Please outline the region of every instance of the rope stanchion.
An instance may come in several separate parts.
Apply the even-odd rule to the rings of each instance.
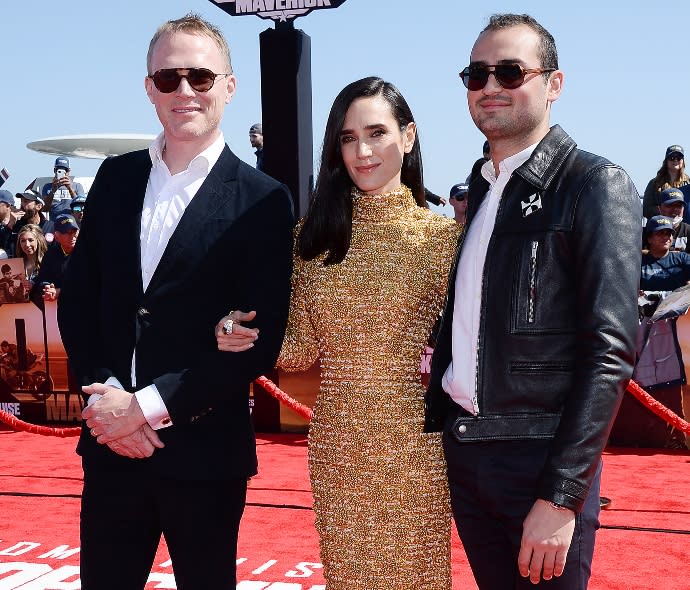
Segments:
[[[266,390],[270,394],[288,407],[307,420],[310,421],[312,417],[312,410],[307,406],[295,400],[282,390],[273,382],[264,376],[260,376],[254,381]]]
[[[627,387],[627,391],[631,394],[646,407],[669,424],[686,434],[690,434],[690,423],[682,419],[672,411],[666,407],[638,385],[635,381],[631,380]]]
[[[17,418],[13,415],[5,411],[0,410],[0,421],[8,425],[16,431],[26,432],[46,436],[53,436],[62,438],[79,436],[81,432],[81,427],[76,427],[58,428],[31,424],[23,421]]]

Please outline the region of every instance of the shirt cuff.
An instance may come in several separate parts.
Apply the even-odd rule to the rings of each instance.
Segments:
[[[173,425],[173,424],[162,398],[155,385],[152,384],[138,391],[134,394],[147,421],[153,430],[163,429]]]

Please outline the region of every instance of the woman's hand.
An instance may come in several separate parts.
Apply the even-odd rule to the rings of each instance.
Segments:
[[[229,315],[222,317],[216,326],[215,331],[219,350],[231,352],[239,352],[247,350],[254,346],[254,342],[258,339],[259,331],[257,328],[248,328],[242,325],[243,322],[248,322],[252,320],[257,316],[255,311],[246,312],[238,311],[233,311]]]

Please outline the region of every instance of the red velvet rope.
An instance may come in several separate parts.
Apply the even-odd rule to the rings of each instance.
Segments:
[[[690,434],[690,424],[655,399],[635,382],[631,380],[627,387],[627,391],[654,413],[675,428],[686,434]],[[30,424],[18,419],[10,413],[0,410],[0,422],[7,424],[15,430],[48,436],[66,437],[77,436],[81,433],[81,427],[57,428]],[[261,376],[255,381],[270,394],[292,410],[310,422],[312,415],[312,410],[307,406],[295,400],[264,376]]]
[[[260,376],[254,381],[258,384],[274,397],[308,421],[310,421],[312,417],[312,409],[295,400],[282,390],[274,383],[264,376]]]
[[[26,432],[45,436],[68,437],[78,436],[81,431],[81,427],[58,428],[31,424],[23,421],[17,418],[13,415],[5,411],[0,410],[0,421],[8,425],[16,431]]]
[[[633,395],[639,401],[651,411],[675,428],[686,434],[690,434],[690,424],[681,418],[654,398],[647,392],[638,385],[635,381],[631,380],[627,387],[627,391]]]

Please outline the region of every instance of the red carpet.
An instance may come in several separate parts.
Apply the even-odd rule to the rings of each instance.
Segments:
[[[690,590],[690,452],[612,449],[606,453],[602,493],[614,500],[610,509],[603,511],[590,588],[594,590]],[[59,439],[12,432],[0,425],[0,590],[78,590],[78,519],[81,472],[78,458],[73,452],[76,439]],[[323,590],[324,582],[319,562],[318,543],[314,529],[306,462],[306,441],[303,435],[262,435],[259,440],[260,475],[252,480],[240,537],[238,574],[240,590]],[[457,537],[453,545],[454,589],[477,590]],[[175,589],[166,549],[162,544],[147,588]]]

